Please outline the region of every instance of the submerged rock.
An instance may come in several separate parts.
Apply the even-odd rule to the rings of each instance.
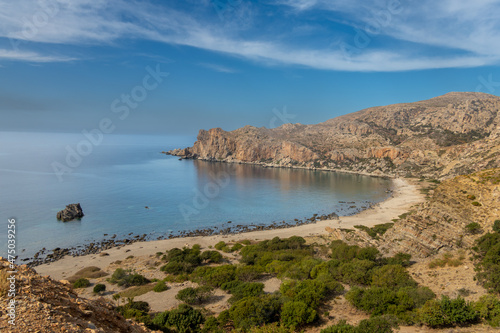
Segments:
[[[81,219],[84,215],[84,214],[80,205],[80,203],[76,203],[78,204],[71,204],[67,205],[65,209],[58,212],[57,215],[57,219],[66,222],[76,219]]]

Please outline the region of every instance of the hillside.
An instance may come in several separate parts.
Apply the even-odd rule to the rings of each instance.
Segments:
[[[10,298],[3,294],[5,277],[4,273],[8,268],[9,263],[1,258],[0,263],[0,282],[2,282],[0,290],[0,331],[16,333],[35,332],[97,332],[138,333],[152,332],[143,326],[126,320],[114,310],[110,303],[104,300],[89,300],[78,296],[71,286],[38,274],[32,269],[22,266],[16,266],[17,273],[16,278],[17,300],[15,327],[8,323],[7,312]]]
[[[481,171],[473,174],[459,176],[444,181],[433,189],[434,185],[430,187],[429,198],[404,215],[382,236],[378,238],[372,238],[364,230],[344,231],[340,230],[341,235],[337,237],[356,244],[367,244],[378,247],[384,255],[393,255],[399,252],[410,253],[414,259],[421,259],[450,251],[465,250],[470,249],[473,245],[475,240],[486,233],[492,231],[494,222],[500,218],[500,168]],[[477,222],[480,228],[470,230],[467,226]]]
[[[193,147],[167,152],[176,156],[206,160],[263,164],[269,166],[320,168],[405,176],[422,176],[440,178],[469,173],[483,169],[500,166],[499,150],[500,142],[499,97],[482,93],[454,92],[428,100],[370,108],[350,114],[338,117],[316,125],[287,124],[271,129],[248,126],[229,132],[216,128],[207,131],[201,130]]]

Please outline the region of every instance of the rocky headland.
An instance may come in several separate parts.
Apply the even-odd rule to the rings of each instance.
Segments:
[[[500,105],[500,98],[490,94],[466,92],[453,92],[445,95],[422,101],[369,108],[361,111],[331,119],[317,125],[287,124],[271,129],[248,126],[229,132],[220,129],[200,130],[197,140],[192,147],[172,150],[166,153],[184,158],[241,163],[261,164],[270,167],[301,167],[395,176],[423,176],[431,178],[449,178],[457,175],[470,173],[487,168],[499,167],[500,123],[498,112]]]

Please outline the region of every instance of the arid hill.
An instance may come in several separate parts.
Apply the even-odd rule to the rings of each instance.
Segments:
[[[404,176],[415,175],[439,178],[444,178],[500,166],[500,122],[499,118],[500,98],[489,94],[464,92],[454,92],[428,100],[370,108],[350,114],[338,117],[316,125],[288,124],[272,129],[248,126],[229,132],[216,128],[207,131],[201,130],[193,147],[167,152],[176,156],[206,160],[263,164],[269,166],[319,168]]]
[[[8,321],[12,319],[8,316],[9,311],[7,307],[11,298],[5,293],[4,283],[9,264],[5,259],[0,259],[0,274],[2,285],[0,291],[0,331],[16,333],[37,332],[87,332],[145,333],[151,331],[136,323],[125,319],[115,311],[109,302],[103,299],[94,301],[79,297],[72,289],[70,285],[62,283],[40,275],[26,265],[16,266],[17,274],[15,274],[17,293],[16,297],[15,326],[11,325]]]

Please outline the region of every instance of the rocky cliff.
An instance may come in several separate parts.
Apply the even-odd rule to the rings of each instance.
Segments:
[[[498,116],[500,105],[500,97],[481,93],[454,92],[424,101],[369,108],[358,112],[338,117],[316,125],[288,124],[272,129],[247,126],[228,133],[217,127],[208,131],[201,130],[193,147],[173,150],[167,153],[181,157],[215,161],[254,163],[270,166],[321,168],[406,176],[413,175],[444,178],[500,166],[500,121]]]

